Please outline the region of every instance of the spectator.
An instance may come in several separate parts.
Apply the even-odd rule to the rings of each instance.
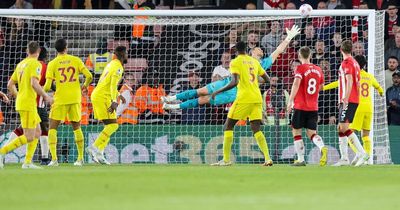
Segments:
[[[31,35],[30,37],[31,32],[28,28],[28,24],[26,23],[24,19],[14,18],[10,18],[9,21],[10,26],[7,26],[6,37],[6,41],[4,45],[5,50],[1,53],[5,53],[0,56],[5,61],[1,63],[3,63],[5,68],[13,69],[15,64],[19,62],[25,55],[25,51],[28,41],[32,39]]]
[[[372,9],[379,10],[383,10],[387,8],[388,8],[389,2],[393,1],[391,0],[364,0],[362,1],[367,3],[369,8]]]
[[[302,19],[284,19],[283,22],[283,29],[288,28],[288,29],[293,27],[292,26],[296,24],[296,25],[301,26],[302,24]],[[286,5],[286,10],[295,10],[297,9],[295,4],[291,2],[288,2]]]
[[[311,62],[315,64],[317,64],[321,61],[319,60],[324,60],[329,59],[329,54],[325,49],[325,44],[323,40],[317,40],[315,43],[315,49],[312,58]]]
[[[65,9],[75,9],[73,6],[73,1],[71,0],[62,0],[62,8]],[[76,9],[81,9],[85,9],[85,0],[76,0]]]
[[[15,4],[15,0],[1,0],[0,3],[0,8],[7,9],[5,8],[10,8],[11,6]]]
[[[97,83],[97,82],[101,75],[104,69],[109,62],[111,62],[113,55],[111,52],[108,52],[107,45],[107,39],[105,38],[100,38],[97,43],[97,48],[95,53],[90,54],[87,58],[85,63],[87,67],[90,71],[94,73],[93,76],[93,83]]]
[[[336,59],[340,59],[341,57],[341,56],[340,50],[341,44],[343,40],[342,36],[340,32],[335,32],[332,37],[330,45],[330,50],[331,56],[332,56]]]
[[[321,69],[323,70],[324,74],[324,81],[327,82],[331,82],[334,78],[333,79],[332,75],[336,75],[336,73],[334,72],[332,72],[331,66],[332,66],[328,59],[320,59],[318,63],[315,64],[318,64]]]
[[[398,14],[398,9],[396,4],[393,0],[392,2],[390,2],[386,11],[385,22],[385,40],[389,39],[390,38],[394,38],[394,34],[393,27],[395,25],[400,26],[400,22]]]
[[[392,76],[393,81],[393,85],[389,88],[387,89],[386,93],[386,97],[388,109],[387,111],[388,117],[388,124],[391,125],[400,125],[400,72],[396,71]]]
[[[335,19],[329,16],[326,16],[322,17],[316,17],[312,19],[312,23],[316,30],[316,32],[318,39],[327,40],[331,37],[328,37],[335,32],[335,27],[336,29],[335,23]],[[327,6],[325,2],[323,1],[319,1],[317,9],[319,10],[323,9],[327,9]]]
[[[281,38],[282,35],[280,22],[277,20],[275,20],[271,22],[270,30],[271,29],[270,33],[264,36],[261,41],[261,44],[264,48],[267,55],[271,55],[272,53],[276,48],[279,45]]]
[[[287,124],[286,119],[286,112],[285,108],[289,98],[289,94],[287,90],[281,85],[278,77],[270,77],[270,87],[264,92],[263,97],[263,112],[265,121],[267,125],[283,125]]]
[[[263,6],[264,10],[269,9],[285,9],[286,0],[264,0],[263,2]],[[292,4],[294,5],[293,2]]]
[[[336,124],[336,117],[337,90],[331,89],[332,90],[325,91],[321,91],[319,97],[319,103],[318,118],[319,124],[328,124],[332,125]],[[333,73],[329,66],[331,66],[328,60],[320,60],[318,64],[323,72],[324,72],[324,78],[326,83],[328,83],[337,79],[334,79],[332,75]],[[335,72],[334,75],[338,75]]]
[[[32,3],[34,9],[51,9],[55,7],[52,5],[52,1],[46,0],[33,0]]]
[[[304,33],[300,35],[299,45],[301,46],[305,46],[314,47],[315,45],[316,36],[315,34],[315,30],[314,26],[310,23],[305,26]]]
[[[28,1],[22,0],[16,0],[14,5],[9,8],[12,9],[33,9],[33,5]]]
[[[235,52],[235,48],[236,44],[238,41],[238,33],[237,29],[234,28],[230,29],[228,36],[227,35],[224,41],[225,43],[223,51],[224,52],[226,51],[232,53],[230,54],[234,54]]]
[[[134,96],[135,98],[134,92],[136,88],[135,89],[136,82],[135,75],[134,75],[130,73],[126,73],[124,76],[124,81],[123,85],[120,90],[120,94],[124,99],[125,100],[121,100],[118,106],[116,111],[118,119],[118,123],[121,124],[137,124],[138,122],[138,109],[135,105]]]
[[[341,1],[339,0],[328,0],[327,7],[327,9],[334,9],[339,5],[341,5]]]
[[[246,6],[246,10],[256,10],[257,8],[257,6],[253,3],[247,3]]]
[[[231,54],[228,52],[224,52],[221,56],[221,65],[218,66],[214,68],[212,75],[212,82],[223,79],[224,78],[229,77],[230,75],[229,67],[231,59]]]
[[[385,60],[387,64],[387,62],[388,58],[392,56],[394,56],[398,58],[400,58],[400,32],[399,32],[395,34],[395,44],[391,46],[389,46],[389,47],[385,52]]]
[[[300,8],[300,6],[304,4],[308,4],[312,6],[314,9],[317,8],[317,3],[318,5],[319,0],[292,0],[290,1],[296,5],[296,8]]]
[[[206,106],[199,106],[197,107],[188,109],[184,109],[182,110],[182,114],[181,123],[184,124],[203,124],[207,121],[205,121],[206,111]],[[190,89],[195,90],[203,86],[200,83],[201,79],[197,73],[195,72],[190,72],[188,77],[189,81],[187,85],[183,87],[182,91],[188,90]]]
[[[155,72],[150,72],[143,76],[144,80],[143,85],[139,87],[135,94],[134,99],[135,106],[138,108],[139,119],[139,123],[152,124],[164,124],[165,122],[166,114],[162,107],[161,97],[166,95],[165,91],[162,84],[160,83],[159,74]]]
[[[114,0],[114,8],[117,9],[124,9],[128,10],[132,9],[132,1],[128,0]]]
[[[109,9],[110,0],[91,0],[92,9]]]
[[[366,52],[365,48],[365,44],[362,42],[358,41],[354,43],[353,42],[353,46],[352,50],[353,56],[360,55],[364,55],[365,57]]]
[[[254,31],[250,31],[247,35],[247,53],[250,53],[251,50],[257,47],[260,47],[260,43],[259,34]]]
[[[388,58],[388,60],[387,64],[388,68],[385,72],[385,87],[389,87],[392,86],[393,82],[392,78],[393,74],[396,70],[398,70],[399,65],[399,61],[397,57],[393,56],[392,56]]]

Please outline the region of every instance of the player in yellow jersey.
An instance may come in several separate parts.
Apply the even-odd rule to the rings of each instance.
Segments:
[[[268,147],[265,136],[260,130],[262,117],[262,99],[261,92],[259,88],[258,77],[262,77],[265,81],[269,81],[269,78],[265,71],[260,64],[259,61],[246,54],[247,45],[243,42],[238,42],[236,45],[238,56],[230,62],[231,80],[226,86],[214,92],[211,96],[213,100],[217,94],[231,89],[237,86],[237,96],[232,106],[229,111],[227,119],[224,126],[223,158],[223,160],[213,164],[213,166],[227,166],[231,165],[230,157],[231,149],[233,142],[233,129],[238,120],[245,120],[249,118],[252,131],[260,149],[263,153],[265,158],[264,166],[272,166],[273,163],[269,155]]]
[[[0,169],[3,168],[3,162],[6,154],[23,145],[28,143],[24,164],[22,166],[23,169],[40,169],[41,167],[37,166],[32,163],[32,158],[36,149],[41,132],[39,123],[41,121],[37,111],[37,104],[36,100],[37,94],[41,95],[46,102],[52,103],[52,98],[47,95],[42,88],[39,83],[41,67],[42,67],[38,59],[40,52],[40,45],[36,42],[30,42],[27,47],[27,52],[28,56],[18,64],[8,83],[8,88],[12,96],[16,97],[16,110],[19,114],[24,134],[12,140],[0,149]],[[18,91],[16,86],[18,83]]]
[[[383,96],[384,91],[383,89],[376,80],[374,76],[364,70],[366,66],[367,62],[365,56],[361,55],[358,55],[354,57],[359,64],[361,68],[360,75],[360,88],[359,105],[356,111],[354,119],[349,128],[353,130],[361,131],[362,140],[364,149],[368,155],[372,155],[371,141],[369,137],[370,132],[371,128],[371,124],[373,119],[373,106],[371,94],[372,94],[371,88],[374,87],[378,92],[380,96]],[[337,81],[324,86],[324,90],[332,89],[338,87],[338,83]],[[351,164],[355,165],[360,157],[356,155]],[[355,151],[354,145],[349,142],[351,148]]]
[[[112,134],[117,131],[118,127],[116,112],[118,105],[117,101],[118,91],[118,84],[123,74],[124,70],[123,64],[125,64],[127,60],[127,56],[126,47],[122,46],[117,46],[114,52],[116,59],[112,60],[105,68],[101,76],[97,85],[93,91],[91,97],[92,104],[94,111],[94,118],[104,123],[104,128],[97,138],[94,143],[87,148],[87,151],[94,161],[98,163],[105,164],[109,165],[109,163],[104,156],[104,150],[110,140]]]
[[[57,129],[60,123],[67,118],[71,123],[73,130],[78,153],[77,161],[73,164],[76,166],[83,166],[84,137],[80,126],[81,114],[81,91],[87,91],[87,88],[92,80],[92,76],[80,58],[67,54],[67,43],[65,39],[58,39],[55,43],[55,48],[58,53],[55,59],[49,62],[46,74],[46,82],[44,87],[45,91],[49,91],[54,80],[56,89],[54,96],[54,103],[51,107],[49,116],[50,120],[48,139],[50,151],[52,159],[48,166],[58,166],[57,153]],[[85,75],[85,81],[81,88],[79,80],[79,75],[81,74]]]

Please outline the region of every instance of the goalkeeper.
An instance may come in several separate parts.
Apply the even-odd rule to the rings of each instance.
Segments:
[[[216,95],[215,100],[210,97],[215,91],[224,87],[229,84],[231,80],[230,76],[226,77],[221,80],[210,83],[204,87],[197,89],[188,90],[177,94],[178,95],[162,97],[163,108],[167,110],[178,109],[185,109],[197,107],[200,105],[209,104],[217,106],[220,105],[232,103],[236,98],[237,89],[236,87],[229,90]],[[251,52],[253,57],[261,61],[261,66],[265,69],[271,68],[271,66],[281,53],[283,53],[289,44],[292,39],[299,34],[300,34],[300,30],[296,24],[290,30],[286,29],[287,34],[286,38],[269,57],[261,59],[263,53],[261,49],[256,48]],[[179,99],[183,103],[175,104],[169,104],[174,101]]]
[[[371,124],[373,117],[373,106],[370,87],[373,86],[378,92],[380,96],[383,96],[384,91],[377,81],[373,75],[369,73],[364,70],[366,66],[367,62],[365,56],[361,55],[356,55],[355,59],[358,63],[361,69],[360,76],[360,88],[359,105],[356,111],[354,119],[350,126],[350,129],[360,131],[362,136],[363,146],[367,154],[371,156],[372,152],[371,147],[371,143],[369,135],[371,128]],[[329,90],[338,87],[338,81],[334,82],[324,86],[322,90]],[[351,164],[355,165],[360,157],[356,155]],[[350,146],[354,152],[356,151],[353,145],[350,142]]]

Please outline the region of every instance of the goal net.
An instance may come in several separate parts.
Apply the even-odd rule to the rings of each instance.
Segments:
[[[301,18],[296,11],[256,11],[251,15],[245,11],[161,11],[153,11],[161,15],[128,11],[103,11],[96,15],[94,11],[72,11],[30,12],[7,13],[3,10],[0,14],[1,18],[0,39],[1,90],[6,93],[6,84],[16,65],[26,56],[25,49],[28,42],[32,40],[38,41],[48,52],[46,63],[55,58],[54,41],[64,37],[68,42],[68,53],[80,57],[95,76],[89,92],[94,88],[104,67],[112,58],[112,53],[116,46],[122,45],[127,47],[129,56],[119,91],[127,100],[126,104],[121,103],[118,109],[120,128],[112,137],[104,153],[111,163],[211,163],[222,159],[223,126],[230,104],[216,106],[208,104],[193,108],[167,111],[163,111],[160,96],[173,95],[186,90],[197,89],[227,76],[230,60],[235,57],[235,44],[241,40],[247,42],[249,54],[255,47],[262,48],[265,57],[271,54],[285,37],[285,28],[290,28],[295,24],[301,26],[302,32],[266,71],[271,77],[271,83],[260,85],[263,96],[263,130],[267,138],[271,156],[275,163],[290,163],[296,158],[288,115],[285,110],[293,78],[293,70],[300,63],[296,60],[298,47],[307,46],[314,50],[312,62],[323,68],[326,83],[338,80],[338,70],[342,59],[339,51],[342,40],[352,39],[354,43],[354,55],[362,54],[368,57],[368,71],[374,74],[380,84],[384,87],[384,49],[383,36],[384,12],[378,12],[350,10],[334,11],[315,11],[311,18]],[[337,89],[319,93],[319,124],[318,131],[329,148],[329,164],[339,160],[338,139],[336,126],[338,117]],[[387,124],[385,98],[378,96],[374,90],[368,89],[374,93],[374,119],[372,132],[374,151],[373,160],[375,164],[387,164],[391,161]],[[264,159],[246,121],[241,121],[235,129],[232,160],[237,163],[261,163]],[[58,158],[60,162],[73,162],[77,155],[71,127],[67,121],[58,128]],[[82,125],[86,146],[93,142],[103,127],[94,119],[89,95],[82,95]],[[12,103],[8,105],[1,103],[1,130],[0,143],[4,144],[13,130],[19,126],[19,118]],[[305,141],[307,163],[318,163],[320,153],[311,141]],[[6,162],[19,162],[24,160],[25,148],[21,148],[6,156]],[[35,158],[39,160],[41,152],[39,145]],[[85,161],[90,163],[89,157],[85,155]],[[195,16],[208,13],[206,16]],[[350,151],[350,159],[354,154]]]

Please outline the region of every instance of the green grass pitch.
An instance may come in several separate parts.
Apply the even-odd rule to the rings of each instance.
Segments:
[[[0,209],[9,210],[19,209],[24,210],[32,209],[39,210],[147,210],[155,209],[166,210],[223,210],[242,209],[246,210],[279,209],[311,210],[315,209],[326,210],[391,210],[400,209],[400,165],[372,166],[356,168],[350,167],[324,167],[310,166],[299,168],[295,168],[285,165],[279,165],[269,168],[253,165],[236,165],[229,167],[212,167],[205,165],[133,165],[115,165],[111,166],[87,165],[81,168],[77,168],[70,165],[63,165],[57,168],[47,168],[43,170],[22,170],[19,165],[6,165],[5,169],[0,171]]]

